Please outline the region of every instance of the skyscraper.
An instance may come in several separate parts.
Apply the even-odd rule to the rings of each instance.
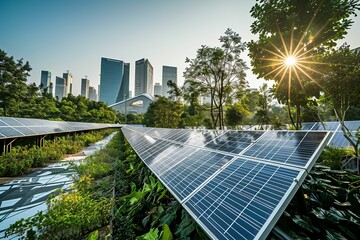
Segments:
[[[63,73],[63,78],[65,79],[66,91],[65,96],[69,95],[67,94],[72,94],[72,81],[73,77],[71,73],[68,70],[67,73]]]
[[[90,80],[86,78],[81,79],[81,95],[87,98],[89,98],[89,86]]]
[[[125,99],[125,96],[129,96],[129,74],[130,64],[119,60],[107,58],[101,58],[101,70],[99,95],[99,100],[109,105]]]
[[[90,86],[89,87],[89,99],[93,101],[97,101],[97,92],[95,88]]]
[[[41,87],[42,91],[47,91],[47,93],[52,93],[52,89],[51,90],[50,85],[52,88],[51,82],[51,72],[47,71],[41,71],[41,79],[40,84],[41,82]]]
[[[161,96],[162,94],[162,85],[159,84],[161,83],[155,83],[154,88],[154,95],[156,95]]]
[[[176,67],[168,66],[163,66],[162,71],[162,95],[166,97],[168,97],[169,96],[168,91],[170,90],[167,85],[167,83],[170,79],[173,83],[177,84],[177,69]]]
[[[153,68],[148,59],[141,59],[137,61],[136,60],[135,67],[135,96],[137,96],[143,93],[147,93],[148,94],[153,95]]]
[[[55,96],[59,101],[63,100],[61,99],[66,96],[66,81],[65,79],[60,77],[56,77],[55,90]]]

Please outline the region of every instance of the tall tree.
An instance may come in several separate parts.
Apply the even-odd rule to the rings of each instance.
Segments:
[[[237,90],[244,88],[246,84],[245,77],[246,76],[245,71],[247,68],[245,61],[239,56],[246,49],[246,44],[241,41],[241,36],[230,29],[227,29],[224,36],[220,36],[219,40],[222,44],[221,47],[215,47],[203,46],[199,49],[198,49],[196,58],[192,59],[186,58],[186,62],[190,65],[185,69],[184,76],[187,82],[197,89],[197,91],[205,95],[209,95],[211,99],[211,103],[210,110],[212,119],[213,127],[219,126],[218,127],[223,128],[224,124],[224,106],[228,99],[233,97]]]
[[[327,73],[321,78],[320,84],[325,91],[325,96],[331,101],[337,118],[340,123],[345,136],[354,148],[356,155],[359,155],[359,139],[356,139],[353,133],[346,127],[345,122],[348,111],[354,108],[360,108],[360,53],[349,49],[351,47],[347,45],[342,45],[339,49],[329,52],[322,57],[322,61],[327,64],[322,65],[323,71]]]
[[[31,68],[28,62],[24,63],[22,59],[21,59],[16,62],[13,57],[9,57],[4,51],[0,49],[0,104],[2,105],[4,117],[8,115],[8,110],[10,105],[19,106],[23,100],[27,98],[28,87],[26,84],[27,78],[31,69]]]
[[[319,97],[320,89],[316,80],[321,74],[317,69],[316,56],[330,48],[336,46],[336,41],[344,37],[352,23],[351,17],[359,7],[359,0],[259,0],[251,10],[251,16],[256,19],[251,26],[252,34],[259,34],[259,40],[250,42],[248,46],[254,73],[267,80],[275,80],[275,95],[280,102],[287,104],[289,116],[291,121],[296,128],[300,128],[301,114],[301,107],[307,105],[307,99],[312,96]],[[295,117],[291,113],[291,106],[295,106]]]

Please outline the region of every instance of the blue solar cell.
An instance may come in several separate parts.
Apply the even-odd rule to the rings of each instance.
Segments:
[[[197,150],[187,157],[171,166],[166,170],[160,176],[163,181],[181,201],[193,191],[201,184],[224,165],[230,161],[232,157],[217,153],[203,150]]]
[[[212,149],[234,153],[238,154],[264,134],[264,132],[262,131],[229,131],[222,135],[217,138],[218,139],[213,140],[204,147],[206,147]]]
[[[20,132],[11,127],[0,127],[0,132],[3,136],[7,137],[11,137],[22,136],[24,135]]]
[[[302,130],[311,130],[311,128],[316,124],[314,123],[302,123]]]
[[[16,127],[16,130],[20,132],[24,135],[36,135],[37,133],[31,129],[27,127]]]
[[[6,123],[0,120],[0,127],[4,126],[8,126]]]
[[[280,201],[284,199],[286,194],[294,185],[294,180],[300,176],[301,171],[247,160],[238,158],[217,175],[185,202],[185,206],[197,217],[198,221],[210,231],[216,239],[254,239],[258,234],[262,234],[260,230],[264,225],[270,215],[278,211],[277,207]]]
[[[7,117],[1,117],[1,120],[6,124],[9,126],[15,127],[16,126],[23,126],[22,124],[17,121],[16,120],[15,118]]]
[[[357,131],[360,127],[360,121],[345,121],[345,125],[348,129],[350,131]],[[338,131],[342,131],[340,127],[338,130]]]
[[[280,132],[273,131],[269,132],[266,132],[263,137],[256,142],[247,150],[242,154],[245,156],[254,157],[256,158],[268,160],[276,162],[289,164],[301,167],[306,167],[309,160],[319,146],[321,142],[327,133],[325,132],[304,132],[286,131]]]
[[[326,122],[322,123],[320,122],[316,122],[311,130],[322,130],[333,131],[337,131],[335,130],[339,127],[339,123],[337,122]],[[325,125],[325,130],[324,128]]]

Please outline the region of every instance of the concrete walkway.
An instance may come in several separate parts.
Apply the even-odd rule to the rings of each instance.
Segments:
[[[39,211],[43,211],[47,209],[46,202],[50,194],[54,193],[58,189],[68,190],[72,183],[73,170],[69,166],[69,162],[75,162],[85,158],[103,147],[111,140],[115,133],[114,133],[104,139],[84,149],[79,153],[68,157],[58,163],[49,166],[25,176],[0,185],[0,239],[4,239],[4,233],[7,228],[21,218],[27,218],[34,215]]]

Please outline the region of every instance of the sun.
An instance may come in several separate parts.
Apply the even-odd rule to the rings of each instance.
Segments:
[[[284,62],[286,66],[290,67],[295,66],[297,62],[297,58],[294,56],[289,56],[285,58],[285,62]]]

